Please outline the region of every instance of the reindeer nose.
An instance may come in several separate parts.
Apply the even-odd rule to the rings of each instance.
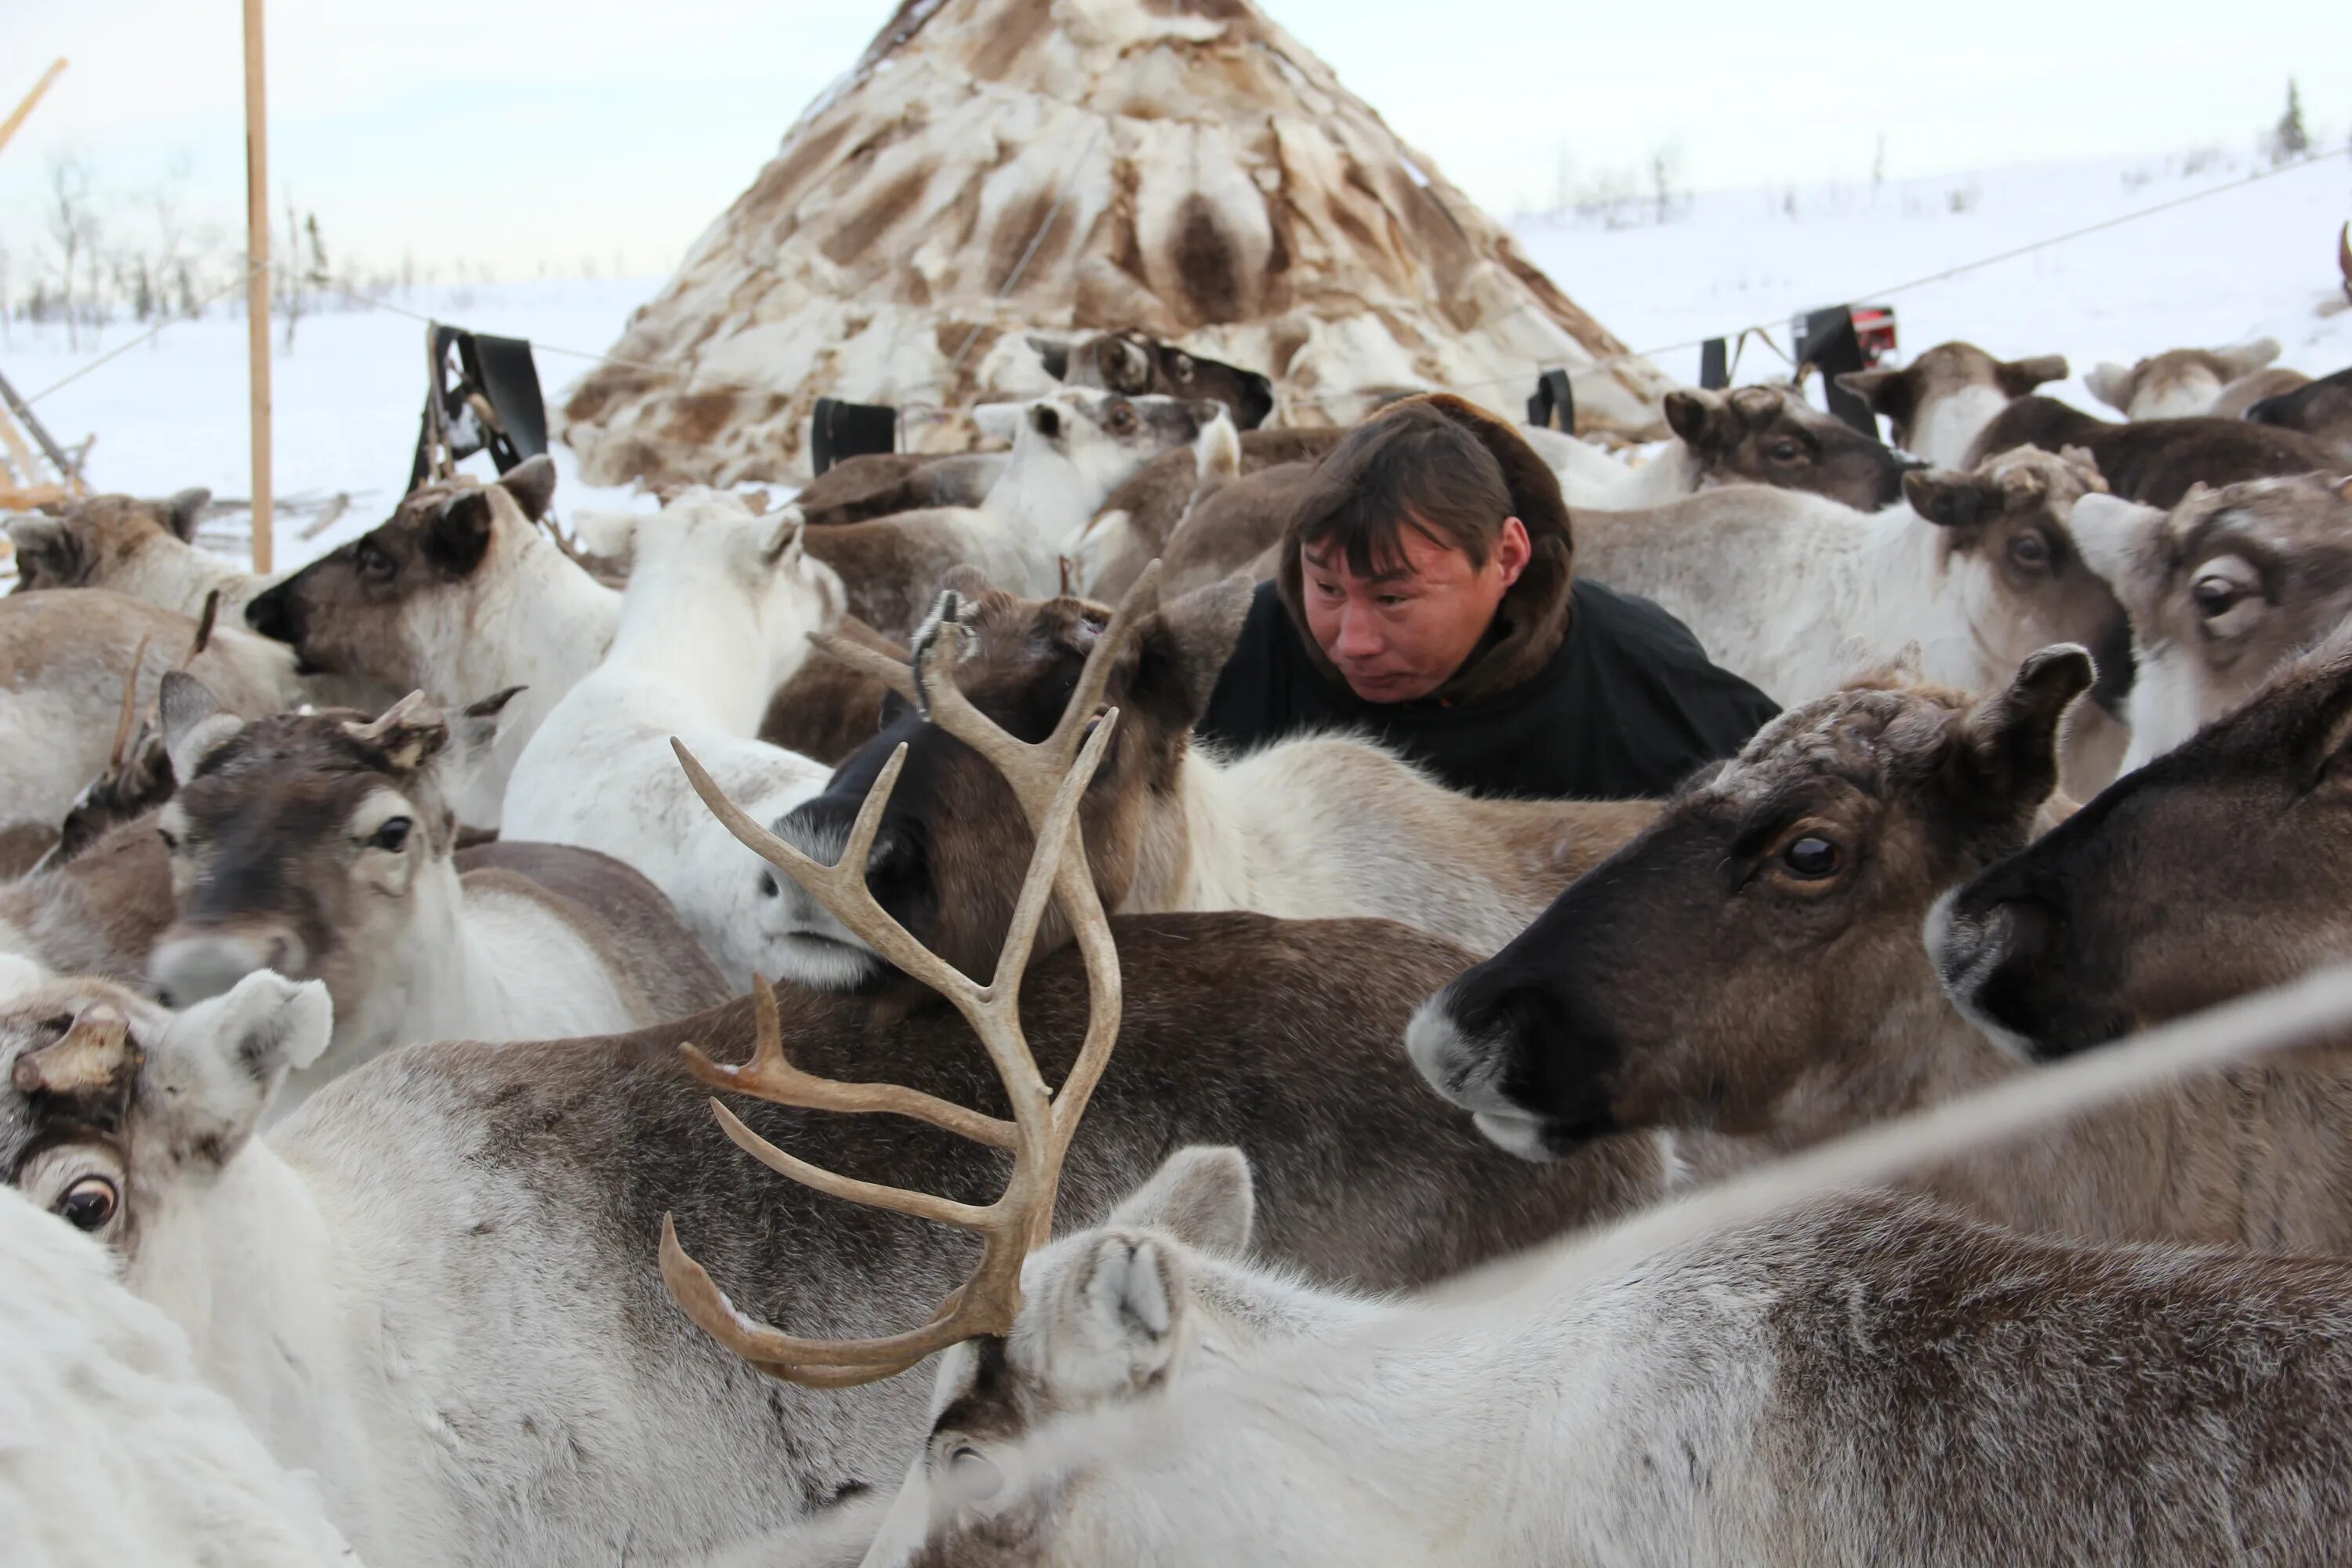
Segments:
[[[201,933],[168,940],[157,948],[151,963],[150,977],[166,1005],[182,1007],[226,993],[248,974],[267,968],[291,978],[301,978],[308,952],[301,940],[290,931],[280,929],[241,933]]]
[[[290,596],[281,585],[259,595],[246,606],[245,616],[249,627],[260,636],[290,645],[300,640],[298,617]]]

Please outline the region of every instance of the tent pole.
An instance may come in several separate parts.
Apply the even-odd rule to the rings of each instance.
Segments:
[[[247,279],[249,355],[252,514],[251,542],[253,570],[263,574],[273,571],[269,272],[269,237],[267,190],[266,108],[263,0],[244,0],[245,93],[247,191],[248,276]]]

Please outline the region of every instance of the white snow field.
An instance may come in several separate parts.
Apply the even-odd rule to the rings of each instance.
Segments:
[[[2079,380],[2100,359],[2130,360],[2172,347],[2276,336],[2284,363],[2319,374],[2352,364],[2352,319],[2335,262],[2336,231],[2352,211],[2352,160],[2340,155],[2243,184],[2264,163],[2212,154],[2042,165],[1898,181],[1706,193],[1683,202],[1669,221],[1613,227],[1602,217],[1524,217],[1514,226],[1529,252],[1576,300],[1639,350],[1765,323],[1783,348],[1791,314],[1847,300],[1895,304],[1906,353],[1962,336],[2004,356],[2065,352],[2076,377],[2050,390],[2104,415]],[[345,310],[305,317],[274,359],[277,491],[297,499],[348,492],[352,502],[333,527],[306,541],[299,516],[279,526],[278,561],[297,564],[371,527],[385,515],[407,473],[423,391],[424,327],[390,310]],[[156,495],[200,484],[226,498],[248,493],[244,322],[219,312],[170,329],[39,403],[37,411],[63,443],[97,434],[88,472],[100,489]],[[402,309],[560,349],[603,352],[660,280],[548,281],[416,289],[390,297]],[[12,323],[0,345],[0,365],[22,394],[34,395],[139,331],[121,322],[73,351],[62,327]],[[2201,191],[2210,195],[2170,211],[1886,297],[1885,288]],[[568,452],[559,447],[559,510],[653,504],[627,492],[582,489]],[[538,361],[552,416],[587,362],[542,349]],[[1750,345],[1738,378],[1761,380],[1786,371],[1768,347]],[[1658,357],[1670,374],[1696,380],[1699,351],[1685,347]],[[1506,409],[1517,404],[1516,387],[1478,392]]]

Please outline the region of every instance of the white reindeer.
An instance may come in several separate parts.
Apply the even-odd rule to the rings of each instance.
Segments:
[[[281,1110],[334,1076],[403,1043],[449,1038],[514,1039],[612,1032],[682,1016],[720,1000],[724,985],[658,892],[625,867],[575,848],[498,845],[500,854],[531,856],[522,874],[499,866],[460,872],[446,780],[475,767],[495,744],[502,697],[450,717],[426,708],[417,693],[367,724],[331,714],[287,714],[248,724],[215,710],[201,685],[179,674],[167,679],[163,713],[165,741],[182,784],[156,820],[171,856],[178,916],[156,942],[150,974],[162,992],[184,1005],[222,994],[258,969],[326,981],[337,1003],[333,1047],[299,1076]]]
[[[598,849],[636,868],[662,889],[737,990],[747,988],[754,972],[777,972],[759,943],[760,863],[720,826],[695,795],[670,749],[673,736],[684,742],[735,797],[766,817],[782,814],[822,789],[831,770],[800,754],[754,739],[771,698],[809,658],[808,633],[831,630],[840,618],[844,589],[832,569],[806,555],[807,534],[794,508],[761,517],[733,497],[697,488],[674,500],[657,516],[601,526],[634,560],[616,630],[604,661],[549,711],[509,777],[502,816],[509,837]]]
[[[950,1350],[936,1376],[932,1428],[866,1561],[867,1568],[932,1564],[1519,1564],[2340,1560],[2352,1547],[2352,1425],[2337,1414],[2352,1379],[2352,1263],[2028,1238],[1911,1200],[1851,1190],[2264,1046],[2294,1042],[2344,1023],[2352,978],[2342,972],[1790,1162],[1413,1304],[1337,1295],[1243,1260],[1254,1211],[1247,1166],[1230,1150],[1183,1151],[1102,1229],[1065,1237],[1027,1260],[1020,1317],[1003,1339]]]
[[[265,1449],[230,1400],[199,1379],[187,1338],[164,1314],[124,1288],[114,1258],[67,1220],[40,1211],[14,1189],[0,1191],[0,1533],[11,1568],[193,1568],[230,1563],[248,1568],[356,1568],[357,1559],[326,1517],[312,1482],[284,1468]],[[93,1183],[69,1200],[86,1218],[114,1199]]]

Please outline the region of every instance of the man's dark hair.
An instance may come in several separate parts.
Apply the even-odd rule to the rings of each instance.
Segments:
[[[1515,503],[1499,463],[1488,447],[1461,423],[1426,402],[1399,405],[1355,427],[1320,463],[1302,500],[1295,524],[1297,542],[1315,548],[1337,542],[1349,571],[1361,578],[1399,574],[1406,567],[1402,531],[1408,527],[1440,546],[1462,551],[1476,569],[1484,566]]]

